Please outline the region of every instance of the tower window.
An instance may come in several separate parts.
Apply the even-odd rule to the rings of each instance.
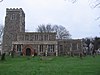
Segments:
[[[11,20],[15,20],[16,18],[15,14],[12,14],[11,16]]]

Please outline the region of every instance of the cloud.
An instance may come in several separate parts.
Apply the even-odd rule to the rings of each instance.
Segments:
[[[74,39],[75,38],[90,36],[97,36],[95,35],[99,36],[99,28],[98,24],[99,22],[94,20],[96,19],[94,18],[98,17],[99,13],[98,9],[91,9],[89,5],[88,0],[78,0],[78,2],[74,3],[74,4],[70,2],[62,0],[19,0],[21,1],[15,0],[4,0],[0,5],[1,9],[0,7],[0,23],[4,23],[5,14],[6,10],[5,12],[6,7],[10,7],[12,8],[14,7],[21,8],[19,7],[23,8],[24,11],[26,16],[26,29],[30,30],[31,31],[36,30],[34,29],[38,26],[37,25],[44,23],[45,24],[49,24],[47,23],[62,25],[66,27],[68,29]]]

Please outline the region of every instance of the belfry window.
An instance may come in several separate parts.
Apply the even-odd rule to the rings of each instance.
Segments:
[[[12,14],[10,19],[13,20],[17,19],[16,18],[15,14]]]

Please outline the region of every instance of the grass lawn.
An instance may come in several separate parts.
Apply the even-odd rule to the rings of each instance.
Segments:
[[[0,61],[0,75],[100,75],[100,56],[96,56],[94,59],[92,56],[83,57],[85,58],[81,59],[78,57],[72,57],[63,56],[59,57],[33,57],[35,58],[29,57],[16,57],[14,58],[8,57],[7,56],[5,61]]]

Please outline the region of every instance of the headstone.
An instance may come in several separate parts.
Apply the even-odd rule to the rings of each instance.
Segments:
[[[11,57],[14,58],[14,51],[11,51]]]
[[[79,55],[80,57],[81,60],[83,55],[81,51]]]
[[[5,54],[4,52],[1,56],[1,61],[5,60]]]

